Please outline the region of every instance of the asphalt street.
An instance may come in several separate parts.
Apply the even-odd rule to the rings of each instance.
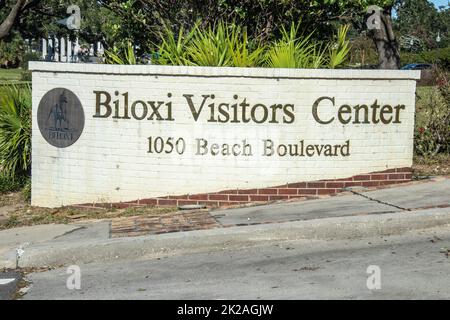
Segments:
[[[257,247],[226,250],[216,250],[204,253],[176,255],[147,260],[129,260],[113,262],[80,264],[80,289],[67,289],[67,267],[49,271],[29,274],[27,278],[32,284],[23,299],[446,299],[450,298],[450,261],[447,254],[450,247],[450,227],[441,227],[422,231],[411,231],[402,235],[346,240],[315,240],[273,241]],[[368,288],[367,283],[373,268],[379,268],[380,289]]]
[[[22,277],[21,273],[20,272],[12,271],[2,271],[4,272],[0,272],[0,300],[7,300],[12,299],[15,292],[17,292],[18,288],[18,284]]]

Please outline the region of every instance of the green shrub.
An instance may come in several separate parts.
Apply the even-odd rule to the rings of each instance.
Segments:
[[[31,178],[27,177],[28,178],[24,179],[21,192],[22,197],[26,202],[30,202],[31,198]]]
[[[194,32],[197,31],[198,21],[191,30],[191,31],[186,34],[182,26],[177,36],[171,28],[164,24],[164,31],[159,33],[161,40],[160,45],[156,45],[159,53],[159,57],[155,62],[162,65],[183,65],[187,62],[186,52],[185,48],[186,48]]]
[[[12,177],[5,175],[0,172],[0,194],[17,191],[21,189],[23,185],[23,179]]]
[[[187,65],[204,66],[231,66],[231,57],[229,45],[230,41],[230,35],[227,30],[226,25],[221,22],[211,28],[211,26],[206,29],[195,26],[195,30],[186,48],[187,57],[186,61]]]
[[[407,64],[416,63],[426,63],[435,64],[446,70],[450,70],[450,47],[445,48],[437,49],[434,50],[426,51],[420,53],[415,53],[401,52],[401,61],[403,65]]]
[[[227,24],[220,22],[211,27],[200,27],[199,20],[187,33],[182,27],[176,36],[172,29],[166,26],[164,30],[160,35],[161,39],[161,44],[157,45],[160,56],[156,63],[166,65],[217,66],[254,67],[262,63],[264,55],[264,46],[259,45],[257,42],[252,42],[248,40],[246,27],[242,29],[234,24]]]
[[[281,29],[282,35],[281,39],[273,43],[268,52],[266,66],[274,68],[329,68],[333,69],[343,64],[348,58],[350,47],[347,37],[349,26],[342,26],[340,27],[333,43],[323,44],[311,41],[312,34],[305,36],[298,36],[298,31],[299,27],[292,24],[289,33],[282,27]]]
[[[315,45],[311,44],[309,40],[311,36],[311,34],[305,37],[299,37],[298,34],[299,25],[296,26],[292,23],[289,33],[283,26],[281,30],[282,34],[282,38],[271,45],[267,53],[266,66],[272,68],[311,68],[311,61],[315,61],[318,66],[322,65],[324,61],[317,61],[317,51]],[[314,59],[314,53],[316,53],[316,59]]]
[[[231,65],[235,67],[255,67],[261,65],[263,61],[266,48],[265,46],[256,41],[250,42],[248,41],[247,28],[243,28],[242,31],[240,27],[236,27],[231,33],[231,38],[228,42],[231,59]]]
[[[166,26],[164,31],[160,33],[161,43],[157,47],[160,57],[156,62],[157,64],[180,65],[210,66],[254,67],[291,68],[319,68],[324,67],[335,68],[344,63],[347,59],[350,47],[347,38],[348,26],[341,27],[333,44],[324,44],[311,41],[311,35],[303,36],[298,35],[299,25],[292,24],[289,32],[281,26],[281,39],[273,42],[267,46],[255,40],[248,40],[246,28],[242,28],[233,23],[218,22],[215,26],[202,27],[198,21],[189,31],[185,31],[181,28],[177,36],[172,29]]]
[[[345,25],[339,27],[336,37],[335,44],[329,46],[329,57],[328,64],[329,68],[333,69],[341,65],[347,61],[351,47],[350,42],[347,38],[348,31],[350,26],[349,25]]]
[[[0,66],[8,68],[17,68],[22,60],[23,50],[24,43],[22,37],[15,35],[13,35],[9,38],[0,40]]]
[[[29,85],[23,86],[8,85],[0,87],[0,167],[3,174],[12,178],[17,177],[29,176],[30,171],[31,155],[31,90]]]
[[[114,48],[110,50],[105,50],[105,63],[108,64],[133,65],[137,64],[137,59],[135,55],[134,49],[131,43],[129,41],[126,48]]]
[[[23,54],[22,59],[20,63],[20,67],[24,70],[28,70],[30,60],[31,61],[38,61],[40,60],[40,56],[38,53],[34,52],[27,52]]]
[[[21,76],[21,80],[24,81],[31,81],[32,79],[31,73],[29,70],[29,62],[32,61],[38,61],[40,60],[40,56],[38,53],[34,52],[25,52],[27,53],[23,54],[22,59],[20,63],[20,68],[22,69]]]
[[[450,153],[450,82],[448,76],[441,74],[437,87],[422,87],[419,92],[416,109],[416,124],[414,138],[414,146],[415,154],[420,156],[431,157],[439,153]]]
[[[23,70],[21,73],[21,81],[31,82],[32,80],[32,75],[31,71],[27,70]]]

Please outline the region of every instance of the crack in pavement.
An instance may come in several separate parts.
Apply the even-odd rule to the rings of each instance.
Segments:
[[[385,205],[389,206],[405,211],[411,211],[411,209],[402,207],[379,200],[368,196],[357,192],[352,190],[347,190],[350,191],[352,194],[360,196],[371,201],[372,201]]]
[[[64,234],[58,235],[57,236],[53,238],[53,240],[58,239],[65,236],[69,235],[76,232],[77,231],[81,230],[86,229],[86,226],[80,226],[78,227],[73,229],[63,233]]]

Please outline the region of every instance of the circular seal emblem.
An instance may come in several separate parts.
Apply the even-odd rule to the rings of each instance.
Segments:
[[[70,90],[62,88],[56,88],[47,92],[42,98],[39,104],[37,114],[37,120],[40,132],[46,141],[53,146],[60,148],[65,148],[75,143],[81,135],[84,127],[85,119],[84,112],[80,101],[76,95]]]

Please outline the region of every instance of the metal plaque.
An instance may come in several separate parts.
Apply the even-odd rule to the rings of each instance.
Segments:
[[[55,88],[46,93],[41,100],[38,107],[37,116],[38,125],[41,133],[45,140],[50,144],[59,148],[65,148],[75,143],[81,135],[84,127],[85,119],[83,108],[80,101],[76,95],[68,89],[60,88]]]

